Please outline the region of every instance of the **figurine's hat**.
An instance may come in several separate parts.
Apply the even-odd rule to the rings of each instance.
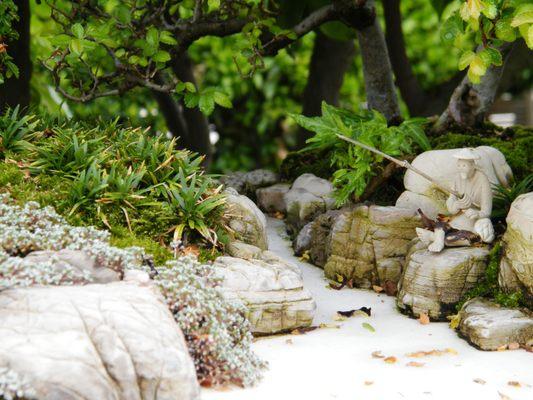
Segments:
[[[471,148],[463,148],[452,156],[455,157],[453,158],[464,160],[477,160],[481,157],[475,152],[475,149]]]

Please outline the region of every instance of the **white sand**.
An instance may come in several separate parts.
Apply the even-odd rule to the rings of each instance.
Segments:
[[[301,335],[285,335],[263,338],[254,343],[254,351],[270,363],[263,380],[254,388],[220,391],[203,389],[202,399],[261,400],[278,400],[377,399],[381,400],[404,399],[470,399],[474,400],[507,399],[533,399],[533,355],[523,350],[496,352],[487,352],[476,350],[449,328],[447,323],[432,323],[424,325],[399,313],[395,307],[394,298],[368,291],[352,289],[332,290],[326,288],[327,282],[320,268],[300,261],[295,257],[285,236],[282,221],[268,219],[270,250],[297,264],[303,271],[306,288],[311,291],[317,303],[317,311],[314,323],[340,324],[340,329],[320,329]],[[372,307],[371,318],[357,316],[341,322],[333,320],[337,310],[357,309],[363,306]],[[447,353],[441,356],[429,356],[418,358],[406,357],[407,352],[454,349],[458,354]],[[397,362],[390,364],[372,357],[371,353],[378,350],[384,355],[397,357]],[[375,328],[374,334],[361,326],[366,321]],[[405,366],[410,361],[425,363],[422,367]],[[520,387],[508,385],[510,381],[520,382]],[[486,384],[475,383],[473,379],[482,379]]]

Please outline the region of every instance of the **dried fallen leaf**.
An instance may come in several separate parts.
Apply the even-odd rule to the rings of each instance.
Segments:
[[[373,384],[375,382],[371,381],[366,381],[363,383],[367,386],[369,386]]]
[[[513,342],[509,344],[508,347],[509,350],[516,350],[520,348],[520,344],[516,342]]]
[[[385,358],[385,356],[381,354],[381,351],[377,350],[379,351],[375,351],[371,353],[372,357],[375,358]]]
[[[385,293],[389,296],[395,296],[397,292],[397,285],[395,282],[388,280],[387,280],[383,286]]]
[[[293,343],[292,339],[288,339],[284,342],[287,344],[288,344],[292,345]]]
[[[419,358],[427,356],[441,356],[447,354],[457,355],[459,353],[455,350],[450,348],[446,348],[448,349],[440,350],[420,351],[406,354],[406,356],[414,358]]]
[[[372,287],[375,292],[378,293],[382,292],[384,290],[383,287],[377,285],[373,285]]]
[[[273,215],[274,218],[279,219],[284,219],[285,217],[285,216],[282,212],[278,211],[276,211]]]
[[[371,332],[375,332],[375,328],[371,325],[368,323],[364,322],[363,324],[362,322],[362,327],[370,331]]]
[[[305,262],[309,261],[310,258],[309,253],[308,251],[305,251],[299,259],[301,259],[299,260]]]
[[[510,397],[500,392],[498,392],[499,395],[502,400],[513,400]]]
[[[392,364],[397,362],[397,358],[393,356],[388,356],[390,357],[387,357],[383,360],[384,362]]]
[[[347,286],[351,289],[353,289],[354,288],[353,279],[349,279],[346,283]]]
[[[344,321],[348,319],[347,317],[337,314],[332,318],[336,321]]]
[[[415,361],[411,361],[406,364],[406,366],[413,367],[422,367],[426,364],[424,363],[417,362]]]
[[[508,384],[510,386],[517,387],[521,387],[521,386],[520,382],[516,381],[509,381]]]
[[[324,329],[340,329],[340,325],[336,324],[321,323],[319,326],[319,328]]]
[[[476,378],[472,380],[474,381],[474,382],[482,385],[486,384],[486,381],[480,378]]]
[[[503,351],[507,350],[507,344],[506,344],[499,346],[497,349],[497,351]]]
[[[329,284],[329,288],[336,290],[338,290],[342,289],[345,285],[345,283],[339,284],[333,283],[335,282],[330,282]]]
[[[420,313],[419,318],[419,320],[420,324],[425,325],[429,324],[430,322],[429,316],[425,313]]]
[[[363,313],[367,316],[371,316],[371,308],[369,307],[362,307],[358,309],[354,309],[346,311],[337,311],[337,314],[343,317],[351,317],[356,313]]]
[[[461,320],[461,318],[459,314],[456,314],[447,318],[451,319],[449,325],[451,329],[457,329]]]

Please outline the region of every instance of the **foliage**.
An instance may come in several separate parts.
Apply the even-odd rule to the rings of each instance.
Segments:
[[[485,272],[485,276],[477,283],[475,287],[469,290],[463,297],[456,307],[457,311],[461,309],[465,302],[475,297],[484,297],[492,299],[499,304],[506,307],[516,307],[523,306],[523,297],[522,292],[506,293],[501,290],[498,283],[498,279],[500,264],[502,253],[501,242],[497,242],[491,250],[489,254],[489,261]]]
[[[309,131],[315,132],[315,136],[308,140],[306,150],[331,150],[331,166],[336,170],[333,174],[333,183],[336,188],[335,194],[338,205],[344,204],[355,196],[357,198],[361,196],[374,173],[373,169],[383,161],[383,157],[342,140],[336,135],[340,134],[352,138],[392,156],[399,157],[413,152],[413,144],[424,150],[428,150],[430,145],[423,128],[426,119],[408,119],[398,126],[387,126],[387,121],[382,115],[375,111],[365,111],[358,114],[346,110],[333,107],[323,103],[322,108],[322,117],[306,117],[302,115],[292,115],[298,124]]]
[[[466,37],[473,37],[475,42],[480,47],[475,51],[467,50],[462,53],[458,65],[461,70],[468,68],[468,77],[474,83],[479,83],[481,78],[492,65],[497,66],[503,66],[503,51],[506,42],[513,42],[521,36],[529,48],[533,50],[533,5],[527,0],[466,0],[460,2],[460,5],[442,25],[442,39],[447,42],[453,42],[460,45]]]
[[[35,116],[25,115],[20,115],[19,110],[19,106],[14,107],[16,108],[6,110],[5,114],[0,115],[0,156],[4,155],[6,151],[13,151],[17,152],[29,148],[30,144],[27,140],[37,125],[37,122]]]
[[[507,216],[512,203],[519,195],[533,191],[533,173],[524,178],[522,181],[515,182],[508,188],[498,185],[496,186],[493,201],[493,206],[492,217],[502,219]]]
[[[216,287],[220,281],[214,275],[210,265],[200,264],[195,258],[183,257],[156,268],[158,272],[154,277],[154,282],[160,289],[171,312],[184,334],[189,351],[195,363],[198,380],[204,385],[238,384],[245,387],[254,384],[261,376],[260,371],[265,365],[251,351],[252,336],[250,332],[250,325],[244,314],[243,306],[228,302]],[[0,198],[0,290],[10,287],[30,286],[35,284],[58,285],[87,284],[91,282],[90,276],[72,268],[59,271],[55,268],[53,259],[37,266],[24,263],[22,257],[31,251],[71,249],[82,250],[97,257],[99,265],[113,269],[121,274],[130,269],[152,271],[145,261],[147,257],[142,249],[133,247],[121,249],[109,245],[109,232],[71,226],[50,207],[42,208],[36,202],[28,202],[22,208],[13,204],[5,196]],[[2,382],[0,375],[0,391]]]
[[[4,83],[5,78],[18,77],[19,73],[18,67],[14,64],[13,59],[8,53],[8,48],[7,41],[17,40],[18,36],[17,32],[12,27],[13,23],[18,20],[17,9],[15,3],[11,0],[2,0],[0,3],[0,86]]]
[[[202,158],[184,150],[176,150],[175,141],[159,136],[152,136],[149,131],[120,126],[116,120],[110,123],[98,123],[96,127],[83,123],[69,123],[52,121],[40,121],[39,129],[29,134],[31,146],[15,147],[3,153],[8,163],[14,163],[25,171],[21,176],[4,167],[9,176],[5,181],[13,187],[6,187],[16,197],[21,190],[24,198],[34,190],[36,198],[44,199],[46,204],[55,204],[61,211],[73,216],[78,216],[82,223],[93,223],[110,228],[124,226],[138,234],[150,236],[154,240],[180,241],[184,233],[192,240],[196,235],[217,246],[219,236],[224,237],[224,228],[220,219],[224,206],[224,199],[211,176],[204,173],[201,167]],[[54,195],[48,196],[49,191],[55,191]]]

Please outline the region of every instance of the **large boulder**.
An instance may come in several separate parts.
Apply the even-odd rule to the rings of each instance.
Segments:
[[[528,310],[510,309],[502,307],[486,299],[476,298],[465,303],[459,313],[459,322],[458,329],[461,335],[465,337],[468,341],[477,347],[484,350],[496,350],[507,346],[513,343],[530,347],[533,345],[533,315]]]
[[[447,213],[446,204],[447,195],[426,179],[411,170],[407,170],[404,177],[404,183],[405,191],[401,194],[396,203],[397,206],[411,209],[416,211],[419,207],[426,215],[435,219],[438,213]],[[427,151],[419,155],[413,160],[412,165],[433,178],[437,181],[450,187],[453,185],[453,180],[457,172],[455,160],[452,156],[460,149],[447,149],[445,150],[435,150]],[[488,146],[479,146],[473,150],[481,157],[476,164],[486,175],[493,186],[499,184],[507,187],[512,176],[512,172],[503,155],[499,150]]]
[[[455,307],[467,291],[473,288],[484,275],[488,260],[489,250],[485,247],[469,247],[447,248],[439,253],[431,252],[424,248],[419,249],[414,248],[406,257],[406,265],[399,286],[399,291],[397,297],[397,304],[400,309],[417,317],[422,313],[428,314],[431,319],[438,320],[445,319],[448,315],[455,314]]]
[[[290,233],[296,233],[307,223],[311,221],[318,215],[330,209],[334,208],[335,202],[333,195],[334,189],[332,183],[325,179],[319,178],[312,174],[306,173],[297,178],[294,182],[291,188],[284,196],[287,212],[287,222]]]
[[[503,255],[500,266],[499,281],[500,286],[507,292],[512,292],[521,291],[528,306],[533,309],[533,192],[519,196],[512,204],[507,219],[507,230],[503,238]]]
[[[221,278],[220,289],[226,298],[232,301],[242,302],[247,308],[247,317],[252,325],[252,332],[256,334],[269,334],[291,330],[296,328],[310,326],[314,316],[316,305],[309,292],[303,288],[303,281],[301,273],[296,265],[286,262],[271,252],[265,251],[256,255],[257,258],[245,260],[239,258],[223,256],[216,259],[212,266],[216,275]]]
[[[264,250],[268,249],[268,242],[266,228],[266,217],[249,198],[243,195],[239,195],[234,189],[229,188],[224,191],[226,198],[226,219],[229,226],[235,233],[238,240],[258,247]]]
[[[279,175],[269,170],[262,169],[258,169],[248,172],[234,172],[221,178],[221,182],[225,184],[225,186],[234,188],[239,194],[243,194],[249,197],[255,196],[255,191],[259,188],[270,186],[278,182],[279,182]]]
[[[256,189],[256,193],[257,203],[260,208],[266,212],[271,213],[279,212],[286,213],[286,206],[284,197],[286,193],[290,190],[290,184],[279,183],[268,187]]]
[[[324,267],[325,275],[331,279],[335,279],[338,275],[351,280],[356,287],[369,288],[373,285],[382,285],[388,282],[397,283],[401,277],[405,256],[409,250],[412,239],[416,236],[416,227],[420,226],[420,220],[414,211],[397,207],[389,207],[360,205],[353,208],[346,208],[334,219],[326,246],[328,257]]]
[[[194,364],[188,352],[184,338],[159,291],[153,286],[145,273],[133,271],[126,274],[125,281],[106,284],[93,284],[82,286],[36,287],[12,289],[0,292],[0,370],[7,369],[21,377],[33,390],[36,398],[43,400],[63,399],[96,400],[199,399],[199,386],[197,382]]]
[[[59,274],[63,271],[71,268],[78,273],[86,276],[88,281],[96,283],[107,283],[121,280],[122,274],[110,268],[100,265],[95,257],[81,250],[74,250],[65,249],[57,251],[35,251],[28,254],[21,262],[29,267],[43,263],[50,263],[55,272]]]

